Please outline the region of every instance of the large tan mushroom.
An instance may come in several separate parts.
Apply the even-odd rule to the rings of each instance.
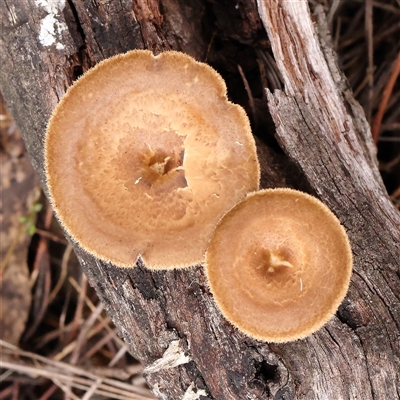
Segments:
[[[217,226],[206,254],[206,269],[211,290],[222,313],[229,321],[251,337],[269,342],[284,342],[303,338],[317,330],[333,316],[348,290],[352,266],[352,253],[346,232],[332,212],[319,200],[305,193],[289,189],[269,189],[251,194],[226,214]]]
[[[225,82],[212,68],[182,53],[168,52],[155,56],[149,51],[136,50],[105,60],[89,71],[70,88],[55,110],[48,125],[45,144],[45,165],[51,201],[61,223],[74,240],[91,253],[102,259],[124,267],[133,266],[140,254],[149,268],[169,268],[189,266],[203,261],[206,248],[216,224],[225,212],[245,196],[247,192],[259,189],[259,169],[255,146],[248,119],[243,109],[227,100]]]

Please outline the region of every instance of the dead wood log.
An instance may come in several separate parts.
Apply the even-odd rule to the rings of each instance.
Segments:
[[[160,399],[378,399],[400,399],[400,270],[399,215],[390,203],[380,178],[368,126],[361,108],[355,103],[337,66],[327,38],[322,14],[316,13],[320,36],[316,34],[306,3],[281,0],[258,0],[259,13],[255,1],[213,2],[194,0],[133,0],[109,1],[70,0],[64,1],[0,0],[1,40],[1,90],[22,132],[34,167],[44,187],[43,162],[43,137],[48,117],[66,89],[77,76],[106,57],[135,48],[148,48],[156,52],[168,49],[181,50],[199,59],[212,61],[228,80],[228,90],[238,81],[233,72],[237,63],[243,64],[245,72],[251,58],[255,61],[254,48],[265,46],[266,38],[260,15],[267,31],[284,84],[284,90],[268,94],[269,108],[277,129],[276,134],[281,147],[301,170],[308,183],[298,178],[299,170],[282,155],[268,147],[260,149],[264,186],[291,186],[311,190],[329,205],[349,231],[355,257],[355,268],[349,293],[336,316],[321,330],[305,340],[283,345],[267,344],[246,337],[225,321],[216,308],[206,283],[203,268],[199,265],[186,270],[151,272],[139,262],[135,269],[123,270],[95,259],[75,245],[75,250],[86,274],[132,352],[146,367],[148,383]],[[258,132],[266,131],[266,121],[258,117]]]

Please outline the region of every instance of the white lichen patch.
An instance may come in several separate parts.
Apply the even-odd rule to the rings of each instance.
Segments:
[[[35,0],[35,4],[38,6],[42,7],[49,14],[53,14],[55,15],[60,13],[64,9],[65,5],[65,0]]]
[[[207,396],[207,392],[205,390],[196,388],[195,390],[195,386],[192,382],[191,384],[187,389],[182,400],[196,400],[200,399],[200,396]]]
[[[187,355],[186,355],[184,350],[181,346],[181,341],[177,340],[172,341],[167,349],[161,358],[157,360],[152,364],[145,368],[144,373],[153,373],[165,369],[173,368],[179,365],[188,363],[192,359]]]
[[[152,391],[157,398],[158,399],[163,400],[167,400],[167,396],[166,396],[163,391],[159,386],[157,382],[152,388]]]
[[[56,48],[60,50],[64,49],[64,45],[58,42],[58,41],[62,39],[62,32],[68,28],[65,23],[59,19],[61,13],[65,6],[65,0],[35,0],[35,4],[43,8],[48,14],[41,20],[40,25],[39,42],[44,46],[50,46],[56,43]]]

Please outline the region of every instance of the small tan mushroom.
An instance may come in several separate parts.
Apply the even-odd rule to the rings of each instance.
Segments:
[[[223,217],[215,231],[206,254],[206,269],[211,290],[222,313],[228,320],[246,334],[257,339],[273,342],[284,342],[304,338],[319,329],[333,316],[348,290],[352,267],[352,253],[346,232],[332,212],[319,200],[305,193],[289,189],[268,189],[250,194]]]
[[[150,268],[169,268],[189,266],[203,261],[206,248],[215,226],[224,213],[251,191],[259,189],[259,168],[254,140],[252,136],[248,119],[243,109],[227,100],[225,82],[212,68],[182,53],[168,52],[155,56],[149,51],[136,50],[105,60],[89,71],[70,88],[55,110],[48,125],[45,144],[45,166],[51,202],[60,221],[71,237],[89,252],[104,260],[125,267],[133,266],[139,254]]]

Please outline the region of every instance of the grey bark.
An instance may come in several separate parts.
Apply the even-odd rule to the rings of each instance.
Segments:
[[[348,230],[355,257],[355,266],[349,292],[338,312],[326,326],[307,339],[287,344],[266,344],[247,337],[230,325],[220,314],[209,291],[202,265],[185,270],[150,272],[140,261],[135,269],[123,269],[101,262],[75,245],[75,250],[85,272],[134,356],[144,364],[148,383],[160,399],[336,399],[400,399],[400,271],[399,214],[390,203],[380,178],[368,125],[337,67],[321,13],[316,14],[321,36],[315,33],[306,3],[258,0],[259,13],[255,1],[221,2],[167,0],[69,1],[37,2],[30,0],[0,0],[1,40],[1,90],[21,130],[34,167],[45,189],[43,166],[43,139],[47,121],[54,107],[75,77],[106,57],[135,48],[148,48],[157,53],[166,49],[181,50],[203,61],[211,58],[231,82],[236,83],[233,71],[239,62],[245,70],[251,56],[255,62],[255,48],[266,47],[265,26],[285,88],[268,94],[269,109],[276,126],[276,136],[282,148],[292,161],[275,149],[259,142],[264,187],[291,186],[312,192],[328,204]],[[257,133],[269,130],[266,102],[258,101]],[[54,32],[50,37],[42,29],[46,17],[55,19]],[[224,45],[224,51],[210,51],[215,40]],[[243,58],[232,58],[230,51],[243,54]]]

